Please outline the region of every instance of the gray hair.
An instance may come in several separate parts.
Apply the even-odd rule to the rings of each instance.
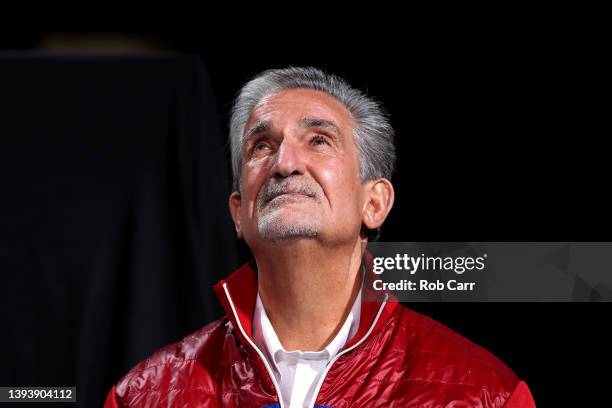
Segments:
[[[393,172],[395,160],[394,132],[389,122],[388,116],[380,104],[362,92],[353,88],[343,79],[312,67],[290,67],[283,69],[273,69],[262,72],[243,86],[233,106],[230,124],[230,141],[234,191],[239,191],[242,166],[242,150],[244,138],[245,126],[254,108],[264,99],[280,91],[291,89],[311,89],[325,92],[342,103],[352,115],[355,126],[353,136],[357,148],[360,168],[360,177],[362,182],[380,178],[390,179]]]

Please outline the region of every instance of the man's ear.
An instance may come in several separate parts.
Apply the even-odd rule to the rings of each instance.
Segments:
[[[229,207],[232,219],[235,225],[237,236],[238,239],[242,239],[242,234],[240,220],[241,196],[239,192],[232,192],[229,198]]]
[[[369,229],[374,230],[381,226],[385,220],[394,203],[394,190],[390,181],[384,178],[376,180],[373,180],[366,183],[366,199],[362,217],[363,224]]]

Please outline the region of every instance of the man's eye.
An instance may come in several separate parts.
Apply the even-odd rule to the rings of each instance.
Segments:
[[[260,151],[265,149],[268,148],[268,144],[263,141],[259,141],[255,143],[252,150],[255,151]]]
[[[311,143],[315,145],[330,145],[330,144],[326,137],[325,137],[321,135],[316,135],[311,139]]]

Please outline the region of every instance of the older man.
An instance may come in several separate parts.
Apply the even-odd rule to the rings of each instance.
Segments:
[[[443,326],[394,302],[361,302],[363,244],[376,235],[393,205],[394,193],[390,180],[395,157],[392,129],[380,105],[339,78],[310,67],[265,71],[244,86],[234,106],[230,132],[235,188],[228,201],[238,237],[245,240],[255,258],[214,287],[228,315],[178,342],[161,350],[131,370],[109,393],[106,406],[303,407],[420,407],[432,406],[534,407],[528,387],[496,357]]]

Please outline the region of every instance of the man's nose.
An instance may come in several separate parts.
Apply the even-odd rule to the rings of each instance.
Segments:
[[[282,142],[277,151],[272,171],[274,177],[284,178],[293,175],[300,175],[304,174],[304,166],[302,154],[300,154],[299,147],[286,140]]]

